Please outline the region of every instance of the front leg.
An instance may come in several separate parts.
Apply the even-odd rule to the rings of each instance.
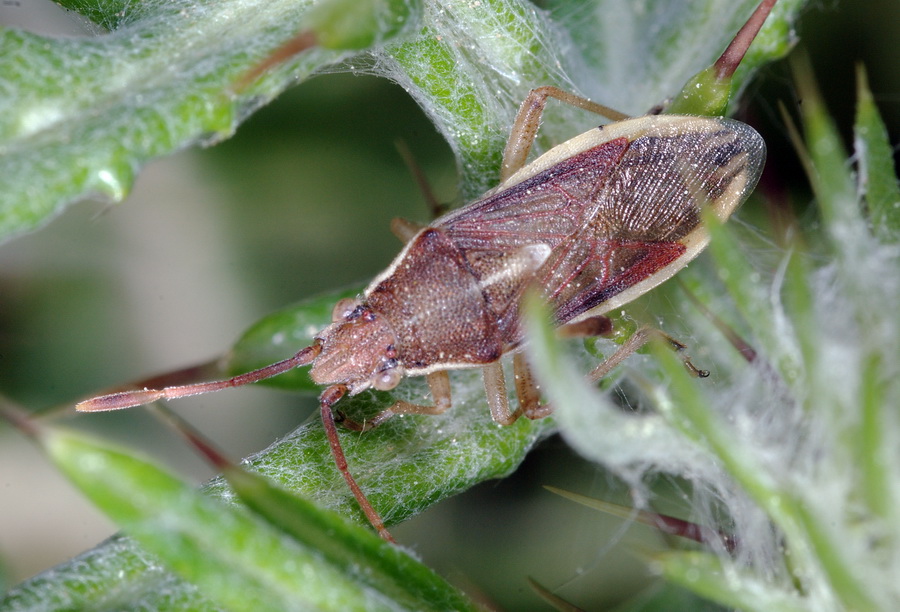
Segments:
[[[393,416],[399,414],[417,414],[438,415],[447,411],[452,405],[450,382],[448,372],[444,370],[431,373],[426,376],[433,400],[433,405],[419,404],[398,400],[389,408],[384,410],[372,418],[360,423],[345,418],[341,418],[342,425],[352,430],[359,431],[368,431],[380,425]]]

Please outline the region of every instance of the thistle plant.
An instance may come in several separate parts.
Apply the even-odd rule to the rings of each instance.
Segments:
[[[684,283],[708,308],[701,312],[687,300],[681,314],[694,330],[707,328],[702,345],[715,348],[716,385],[692,379],[668,350],[657,351],[653,357],[663,368],[652,375],[645,368],[626,375],[651,407],[647,415],[626,414],[571,373],[576,365],[559,350],[536,315],[532,322],[535,339],[531,354],[544,378],[564,437],[582,453],[612,470],[631,485],[638,505],[649,503],[651,495],[645,481],[654,473],[680,476],[694,485],[690,519],[709,529],[708,539],[700,550],[667,552],[651,556],[653,566],[667,578],[730,608],[765,611],[892,610],[900,599],[893,577],[898,564],[896,498],[900,484],[891,467],[897,463],[897,424],[891,408],[900,402],[899,315],[893,305],[900,296],[898,188],[887,137],[860,68],[853,157],[848,156],[815,86],[808,64],[796,61],[795,78],[802,101],[801,129],[791,131],[817,200],[818,226],[791,226],[775,257],[750,260],[740,230],[715,226],[711,248],[715,275],[687,274]]]
[[[442,499],[515,469],[534,443],[559,428],[572,446],[631,484],[635,505],[648,509],[655,497],[647,478],[663,473],[681,477],[694,486],[689,520],[731,534],[738,544],[733,552],[712,538],[694,552],[651,553],[651,565],[673,581],[727,606],[771,610],[888,609],[897,600],[890,577],[894,564],[893,420],[885,408],[897,403],[897,310],[876,305],[897,303],[896,182],[872,106],[861,86],[855,175],[851,174],[820,104],[806,106],[807,165],[822,213],[818,230],[802,229],[747,261],[747,244],[759,244],[754,229],[715,229],[710,258],[687,269],[682,283],[756,354],[750,361],[695,306],[657,315],[677,328],[689,328],[691,346],[710,347],[703,360],[714,365],[714,383],[690,380],[665,352],[636,358],[614,376],[648,412],[627,415],[580,381],[587,357],[610,349],[605,343],[580,351],[575,365],[535,320],[532,355],[559,416],[500,429],[491,423],[477,375],[462,372],[453,377],[454,409],[448,416],[399,418],[344,444],[355,475],[390,525],[401,522]],[[462,200],[478,195],[494,184],[503,144],[518,104],[533,85],[556,85],[637,115],[672,95],[717,56],[757,2],[650,3],[642,14],[628,2],[560,2],[538,9],[524,2],[217,2],[181,2],[66,2],[106,31],[90,39],[54,40],[11,29],[0,30],[0,139],[0,235],[11,236],[41,227],[68,203],[99,192],[115,202],[124,198],[142,163],[194,143],[210,144],[229,136],[243,119],[295,81],[323,71],[364,72],[393,79],[407,89],[447,139],[458,161]],[[243,463],[248,472],[220,462],[226,476],[197,493],[140,456],[54,427],[26,425],[64,472],[126,531],[101,546],[10,591],[2,604],[11,609],[119,606],[153,609],[307,609],[463,609],[474,604],[434,574],[351,523],[362,519],[335,469],[319,423],[310,423]],[[282,358],[307,343],[341,292],[282,310],[258,322],[231,348],[221,367],[235,373]],[[734,77],[733,90],[740,93],[754,69],[785,54],[793,43],[792,24],[802,2],[781,1]],[[561,106],[549,109],[537,148],[546,148],[587,128],[596,120]],[[362,394],[343,407],[349,413],[374,414],[397,399],[419,400],[426,392],[421,381],[410,380],[391,393]],[[301,31],[314,31],[318,44],[257,74],[252,70]],[[272,381],[293,390],[316,391],[302,371]],[[682,290],[669,286],[660,299]]]

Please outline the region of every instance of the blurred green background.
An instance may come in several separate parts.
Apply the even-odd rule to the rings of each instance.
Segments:
[[[264,314],[315,293],[367,281],[388,264],[401,246],[387,228],[392,216],[427,221],[426,205],[394,146],[399,138],[407,143],[442,201],[455,202],[456,171],[450,151],[409,97],[392,83],[364,76],[323,75],[290,91],[246,122],[234,138],[211,149],[186,151],[147,166],[125,204],[84,203],[70,209],[48,227],[0,247],[0,392],[33,410],[67,403],[104,387],[203,361],[222,354],[241,331]],[[397,537],[443,574],[509,609],[547,609],[527,588],[526,575],[556,589],[588,609],[603,609],[608,602],[639,587],[648,575],[641,562],[619,549],[659,545],[659,537],[639,526],[620,533],[621,524],[558,498],[540,488],[544,483],[627,504],[628,493],[603,473],[573,456],[558,438],[545,441],[513,478],[480,486],[395,530]],[[113,527],[74,492],[27,441],[0,425],[0,553],[15,582],[78,553],[113,532]],[[859,2],[814,2],[798,26],[801,43],[809,52],[828,103],[848,135],[854,100],[854,63],[862,61],[895,143],[900,135],[900,1]],[[178,410],[236,458],[262,448],[309,417],[315,399],[256,388],[230,391],[211,403],[198,398],[179,401]],[[145,449],[200,482],[211,474],[206,466],[140,410],[71,419],[71,423]],[[775,103],[795,104],[786,65],[768,68],[748,90],[746,102],[771,147],[770,163],[784,180],[800,172],[786,143]],[[79,26],[48,1],[0,6],[0,21],[46,32],[77,34]],[[664,483],[680,498],[677,483]]]

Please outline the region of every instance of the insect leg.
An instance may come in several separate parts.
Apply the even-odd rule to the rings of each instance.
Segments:
[[[373,428],[394,414],[416,414],[439,415],[448,410],[452,405],[449,375],[447,370],[430,373],[426,377],[433,399],[433,405],[411,403],[401,400],[397,401],[392,407],[373,418]]]
[[[349,471],[347,462],[337,432],[332,406],[343,397],[347,390],[346,386],[338,384],[327,388],[320,397],[320,407],[323,424],[330,447],[337,467],[353,494],[360,507],[371,524],[381,537],[390,542],[396,542],[384,526],[383,520],[371,504]]]
[[[414,158],[404,140],[398,140],[395,145],[403,160],[412,175],[424,198],[431,214],[431,220],[435,219],[445,212],[447,207],[438,201],[423,171]],[[394,218],[391,222],[391,231],[405,244],[409,241],[426,226],[401,218]]]
[[[496,423],[507,426],[512,424],[522,415],[523,411],[521,403],[515,412],[510,412],[504,375],[501,363],[498,361],[484,366],[482,370],[487,399],[492,418]]]
[[[516,353],[513,359],[515,378],[515,385],[518,401],[522,411],[526,417],[533,420],[543,418],[550,415],[554,410],[550,404],[541,404],[539,387],[523,353]]]
[[[346,427],[355,431],[368,431],[380,425],[393,416],[399,414],[415,414],[438,415],[448,410],[452,406],[450,382],[447,371],[438,371],[427,375],[426,379],[429,385],[434,403],[433,405],[419,404],[399,400],[390,407],[362,423],[342,418],[341,423]]]
[[[398,217],[396,217],[391,220],[390,227],[392,233],[405,244],[411,240],[411,239],[426,226]]]
[[[303,51],[316,46],[318,42],[314,32],[310,30],[304,30],[274,50],[264,59],[242,75],[230,86],[231,93],[240,94],[258,79],[271,69],[288,61]]]
[[[666,341],[672,349],[679,353],[687,369],[694,375],[702,378],[709,375],[709,371],[697,369],[683,352],[687,347],[673,338],[658,329],[644,326],[640,328],[633,334],[610,356],[587,375],[588,379],[593,382],[598,381],[607,375],[626,358],[637,351],[653,338],[658,338]]]
[[[551,86],[545,86],[531,90],[519,109],[504,151],[500,178],[502,182],[525,165],[529,153],[537,133],[544,108],[548,97],[552,97],[565,103],[603,116],[614,121],[619,121],[630,118],[629,116],[576,95]]]
[[[541,404],[539,386],[523,353],[515,353],[514,358],[515,386],[521,411],[527,417],[534,420],[549,416],[554,410],[550,403]],[[607,316],[599,315],[560,327],[556,332],[562,337],[588,337],[609,335],[612,331],[612,322]]]
[[[446,212],[447,208],[446,204],[440,202],[436,196],[425,174],[403,139],[396,141],[395,145],[404,162],[414,179],[428,206],[432,219],[436,219]]]

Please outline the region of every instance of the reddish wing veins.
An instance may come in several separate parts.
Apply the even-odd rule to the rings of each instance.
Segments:
[[[722,130],[646,135],[631,140],[618,138],[578,154],[502,192],[495,193],[443,219],[438,225],[463,253],[474,275],[480,280],[485,298],[497,314],[503,336],[512,344],[519,343],[518,302],[525,287],[533,283],[541,289],[561,324],[591,309],[678,259],[687,250],[681,240],[700,225],[700,206],[721,197],[735,177],[747,168],[747,152],[738,133],[723,126]]]
[[[591,309],[678,259],[687,250],[681,240],[697,228],[701,221],[701,207],[721,196],[738,173],[745,169],[747,153],[740,144],[738,135],[727,129],[712,133],[694,132],[670,136],[647,136],[635,139],[598,195],[596,213],[580,231],[572,235],[554,251],[536,275],[560,323],[567,321]]]
[[[489,195],[444,218],[440,224],[459,248],[465,251],[512,252],[526,245],[545,244],[552,249],[580,229],[593,214],[591,204],[629,146],[627,138],[619,138],[578,154],[506,190]]]
[[[501,335],[511,344],[518,344],[518,302],[525,287],[544,263],[551,252],[580,231],[596,214],[599,193],[629,147],[627,138],[618,138],[575,155],[546,170],[507,189],[490,195],[444,218],[438,225],[464,254],[471,271],[480,282],[485,299],[497,316]]]

